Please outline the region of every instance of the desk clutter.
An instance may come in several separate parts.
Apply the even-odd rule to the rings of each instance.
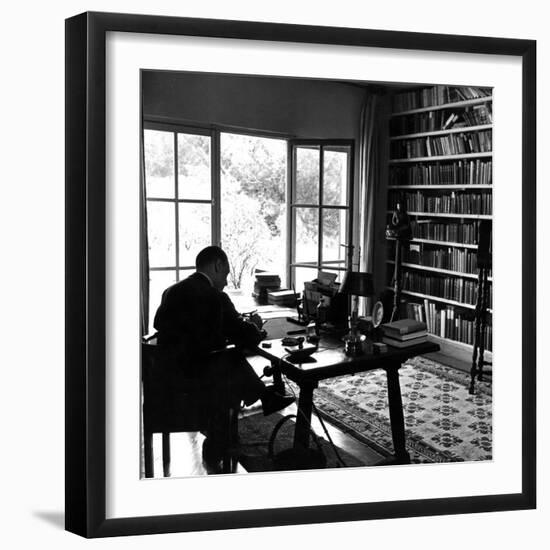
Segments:
[[[268,304],[268,293],[280,290],[281,279],[279,275],[275,273],[263,271],[256,271],[255,276],[254,288],[252,294],[253,297],[257,300],[259,304]]]
[[[298,295],[295,291],[288,289],[283,289],[279,290],[273,291],[267,293],[267,304],[278,305],[284,307],[295,307],[298,299]]]
[[[427,341],[428,340],[426,323],[412,319],[402,319],[394,322],[383,324],[381,326],[383,336],[381,341],[385,344],[399,348],[407,348]]]
[[[347,296],[339,293],[340,284],[335,282],[336,274],[319,271],[318,276],[315,280],[304,282],[304,286],[303,303],[302,307],[304,316],[309,320],[316,319],[319,314],[324,318],[319,321],[324,322],[330,322],[334,324],[345,323],[347,319],[348,305],[347,300]]]
[[[252,294],[259,304],[264,304],[277,305],[283,307],[295,307],[298,299],[298,295],[295,291],[288,289],[281,289],[281,280],[279,275],[275,273],[257,270],[255,274],[254,288]]]

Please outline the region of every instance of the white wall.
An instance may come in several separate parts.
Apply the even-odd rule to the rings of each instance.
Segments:
[[[113,548],[166,548],[207,546],[230,548],[256,547],[267,548],[292,547],[301,542],[321,548],[344,547],[388,547],[465,549],[518,547],[531,543],[538,549],[548,537],[548,476],[539,468],[539,510],[534,511],[247,530],[124,538],[88,543],[62,530],[63,496],[63,394],[64,390],[63,311],[64,198],[63,194],[64,18],[88,9],[141,13],[359,27],[538,39],[539,43],[539,243],[548,239],[548,216],[544,220],[542,207],[549,199],[546,154],[550,144],[544,123],[550,122],[546,100],[549,96],[550,39],[542,3],[534,1],[485,3],[469,0],[444,10],[440,1],[351,2],[301,2],[282,0],[270,3],[239,0],[232,2],[209,0],[185,4],[176,1],[90,2],[62,0],[56,3],[21,2],[4,5],[0,52],[2,73],[1,97],[2,113],[2,191],[0,218],[3,256],[1,310],[3,342],[3,375],[0,392],[2,433],[0,461],[1,542],[4,548],[82,548],[85,544]],[[549,408],[539,389],[539,465],[549,461],[548,436]],[[539,340],[544,339],[544,306],[548,306],[548,292],[543,289],[543,268],[548,266],[548,252],[539,244]],[[548,387],[549,376],[540,360],[539,388]]]

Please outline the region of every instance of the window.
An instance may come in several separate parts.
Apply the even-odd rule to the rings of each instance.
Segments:
[[[149,316],[152,320],[165,288],[187,276],[194,270],[195,257],[202,248],[211,244],[221,244],[230,259],[229,289],[240,289],[247,294],[253,290],[255,268],[275,272],[281,277],[281,286],[302,289],[304,281],[316,278],[318,269],[336,272],[338,276],[346,269],[347,246],[350,242],[350,213],[352,146],[350,142],[309,142],[147,123],[144,132],[144,156],[150,276]]]
[[[351,194],[351,163],[352,145],[348,142],[337,142],[294,140],[291,143],[291,156],[292,160],[291,179],[292,196],[291,209],[292,231],[290,268],[292,280],[297,290],[303,288],[303,283],[316,277],[318,269],[335,272],[339,281],[347,266],[348,246],[351,242],[350,198]]]
[[[186,276],[193,270],[197,253],[212,242],[213,203],[212,196],[212,141],[210,135],[150,129],[144,129],[145,178],[147,202],[148,245],[150,272],[150,319],[154,315],[164,289]]]

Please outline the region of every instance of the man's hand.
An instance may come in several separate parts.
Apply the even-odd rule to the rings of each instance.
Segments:
[[[247,318],[252,323],[261,331],[264,323],[260,315],[256,313]]]

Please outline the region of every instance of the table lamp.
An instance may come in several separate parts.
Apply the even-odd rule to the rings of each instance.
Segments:
[[[358,302],[359,296],[367,297],[373,296],[374,292],[372,277],[370,273],[354,271],[347,271],[342,282],[339,292],[347,295],[352,296],[353,302],[352,311],[349,318],[349,333],[344,338],[346,355],[353,356],[361,355],[363,351],[362,343],[366,338],[358,332]]]

